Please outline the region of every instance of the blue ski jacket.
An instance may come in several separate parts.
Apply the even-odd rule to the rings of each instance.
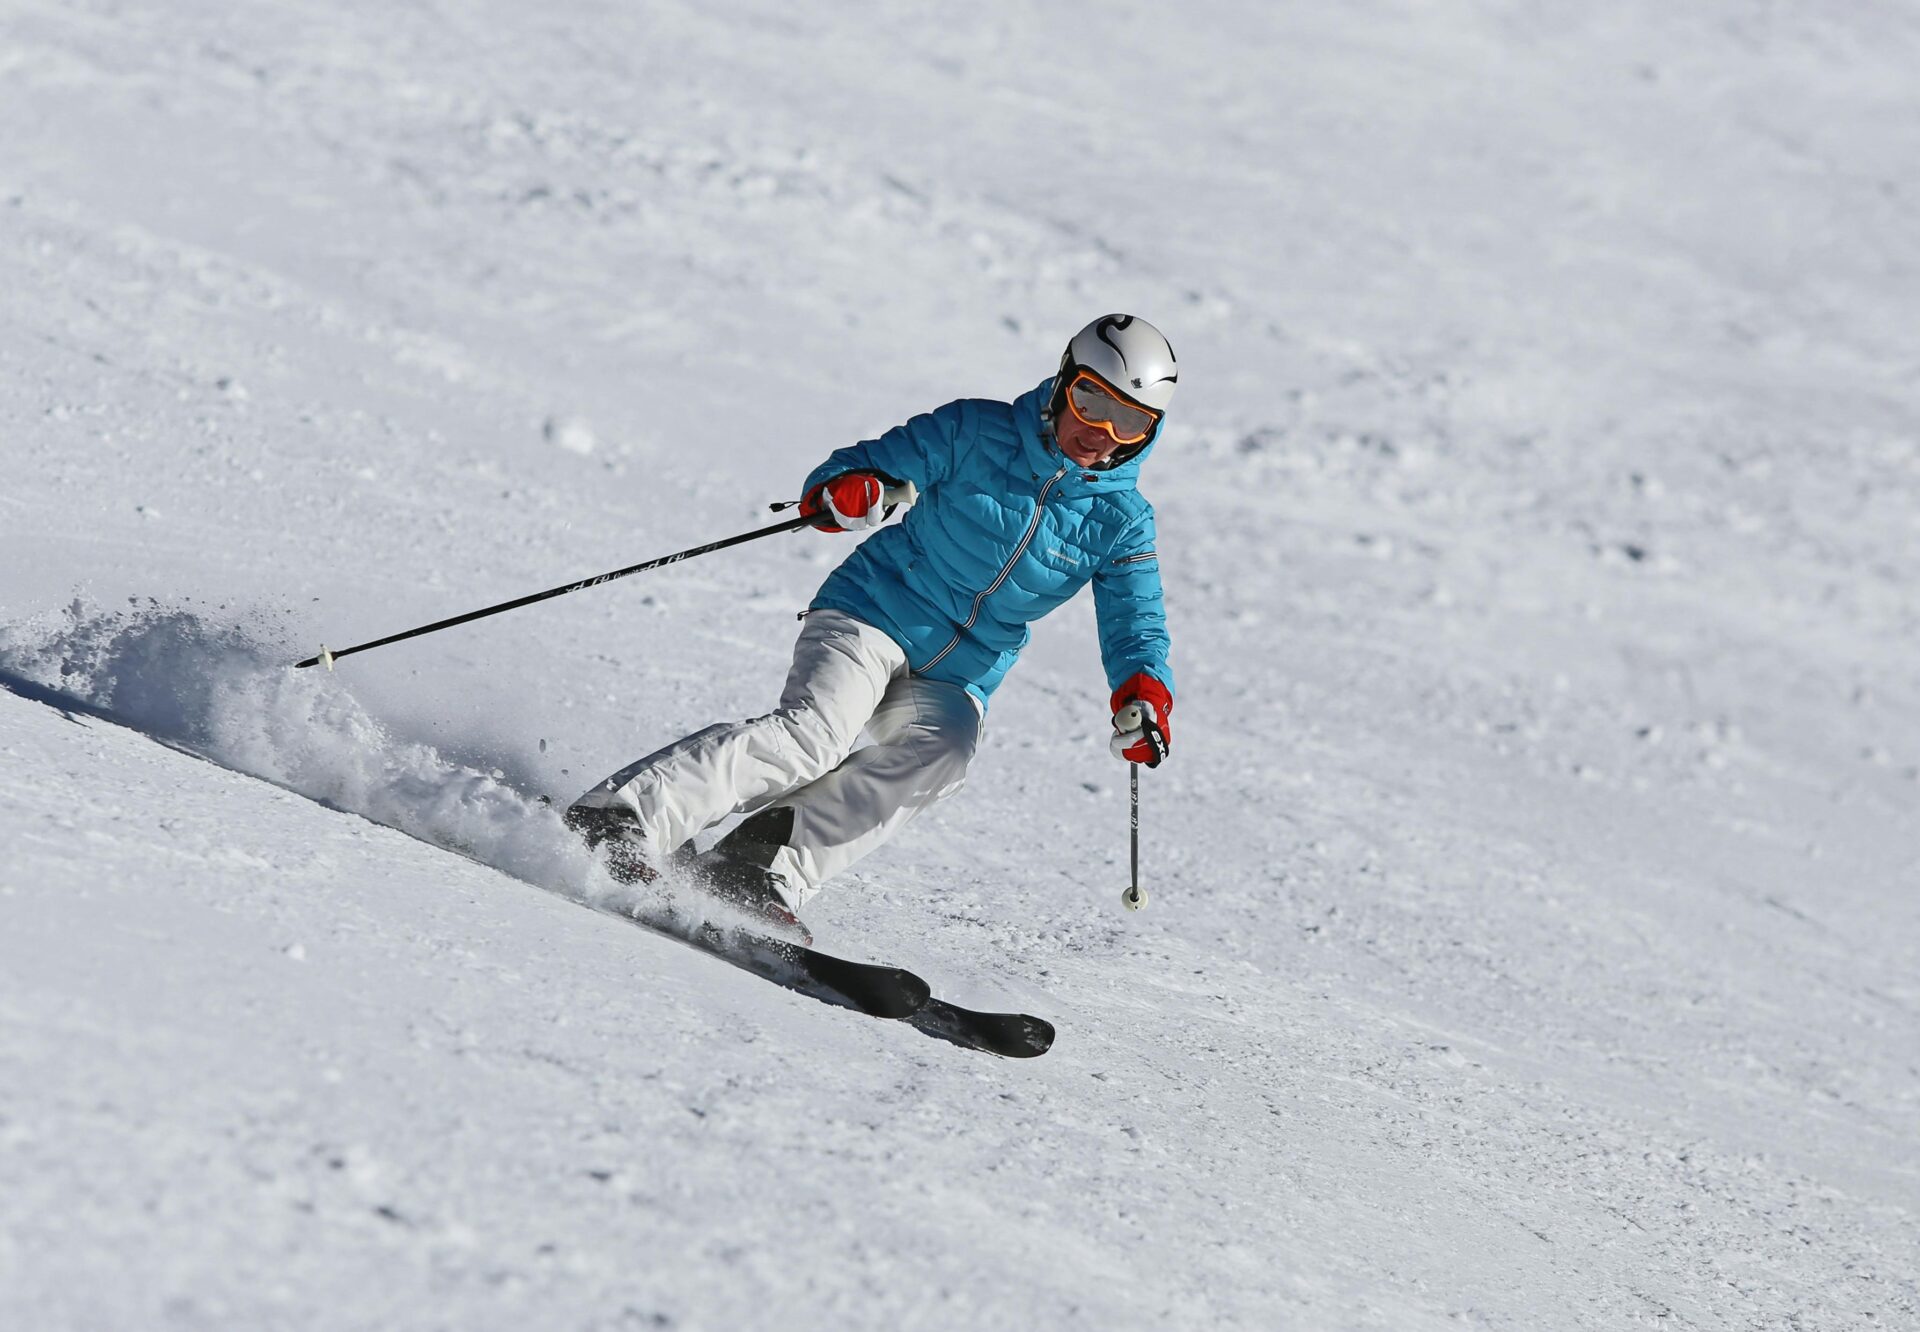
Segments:
[[[901,645],[914,674],[962,685],[984,706],[1031,636],[1028,626],[1093,583],[1102,657],[1110,689],[1143,671],[1173,690],[1152,507],[1135,485],[1152,445],[1123,465],[1103,472],[1080,469],[1060,452],[1042,415],[1054,382],[1050,379],[1013,401],[956,400],[871,439],[837,450],[808,476],[803,491],[849,471],[869,471],[917,486],[921,496],[902,521],[876,531],[828,576],[811,603],[813,609],[836,608],[883,630]]]

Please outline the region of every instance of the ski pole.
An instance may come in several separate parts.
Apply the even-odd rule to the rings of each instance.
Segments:
[[[1129,911],[1138,911],[1146,905],[1149,896],[1139,883],[1139,763],[1129,763],[1130,777],[1130,834],[1131,880],[1122,897],[1123,904]],[[1147,766],[1157,766],[1168,751],[1166,735],[1149,710],[1136,701],[1123,706],[1115,715],[1113,724],[1117,732],[1125,733],[1140,729],[1154,754]]]
[[[1122,903],[1128,910],[1137,911],[1145,907],[1148,898],[1139,881],[1139,764],[1129,764],[1131,807],[1130,811],[1131,855],[1131,879],[1129,888],[1123,893]]]
[[[323,644],[318,655],[295,663],[296,669],[324,665],[331,670],[336,661],[349,655],[445,629],[636,574],[680,562],[768,536],[813,525],[816,516],[797,516],[773,525],[588,578],[339,650],[330,650]],[[911,505],[919,498],[912,482],[906,482],[885,492],[885,503]],[[792,504],[772,505],[776,511]]]

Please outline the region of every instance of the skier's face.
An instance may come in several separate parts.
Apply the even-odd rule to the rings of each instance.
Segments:
[[[1090,467],[1105,461],[1119,446],[1103,428],[1082,422],[1069,410],[1063,408],[1055,418],[1055,438],[1065,456],[1077,466]]]

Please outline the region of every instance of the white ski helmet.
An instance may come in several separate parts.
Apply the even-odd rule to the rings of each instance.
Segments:
[[[1078,373],[1088,371],[1124,400],[1146,408],[1158,418],[1163,415],[1178,385],[1177,357],[1163,334],[1146,320],[1127,314],[1108,314],[1089,323],[1070,340],[1063,354],[1049,405],[1050,420],[1065,407],[1068,387]],[[1158,419],[1146,439],[1116,451],[1102,466],[1117,466],[1140,454],[1156,437],[1161,423]]]

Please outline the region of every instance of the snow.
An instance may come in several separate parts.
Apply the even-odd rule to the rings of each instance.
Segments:
[[[1920,1326],[1920,700],[1911,665],[1920,620],[1919,25],[1910,7],[1432,5],[1108,7],[1091,43],[1083,5],[805,12],[749,3],[189,6],[13,0],[0,70],[0,1204],[0,1326],[1843,1328]],[[1184,361],[1170,433],[1150,466],[1182,676],[1172,762],[1142,779],[1146,911],[1126,913],[1126,772],[1110,758],[1089,604],[1050,619],[995,701],[970,787],[817,900],[822,946],[915,967],[955,1000],[1033,1010],[1061,1029],[1044,1060],[1004,1063],[789,994],[617,919],[633,903],[572,851],[547,807],[670,737],[770,705],[802,605],[850,539],[785,535],[306,672],[290,661],[760,525],[825,451],[956,395],[1014,395],[1047,374],[1067,333],[1110,308],[1154,319]]]

